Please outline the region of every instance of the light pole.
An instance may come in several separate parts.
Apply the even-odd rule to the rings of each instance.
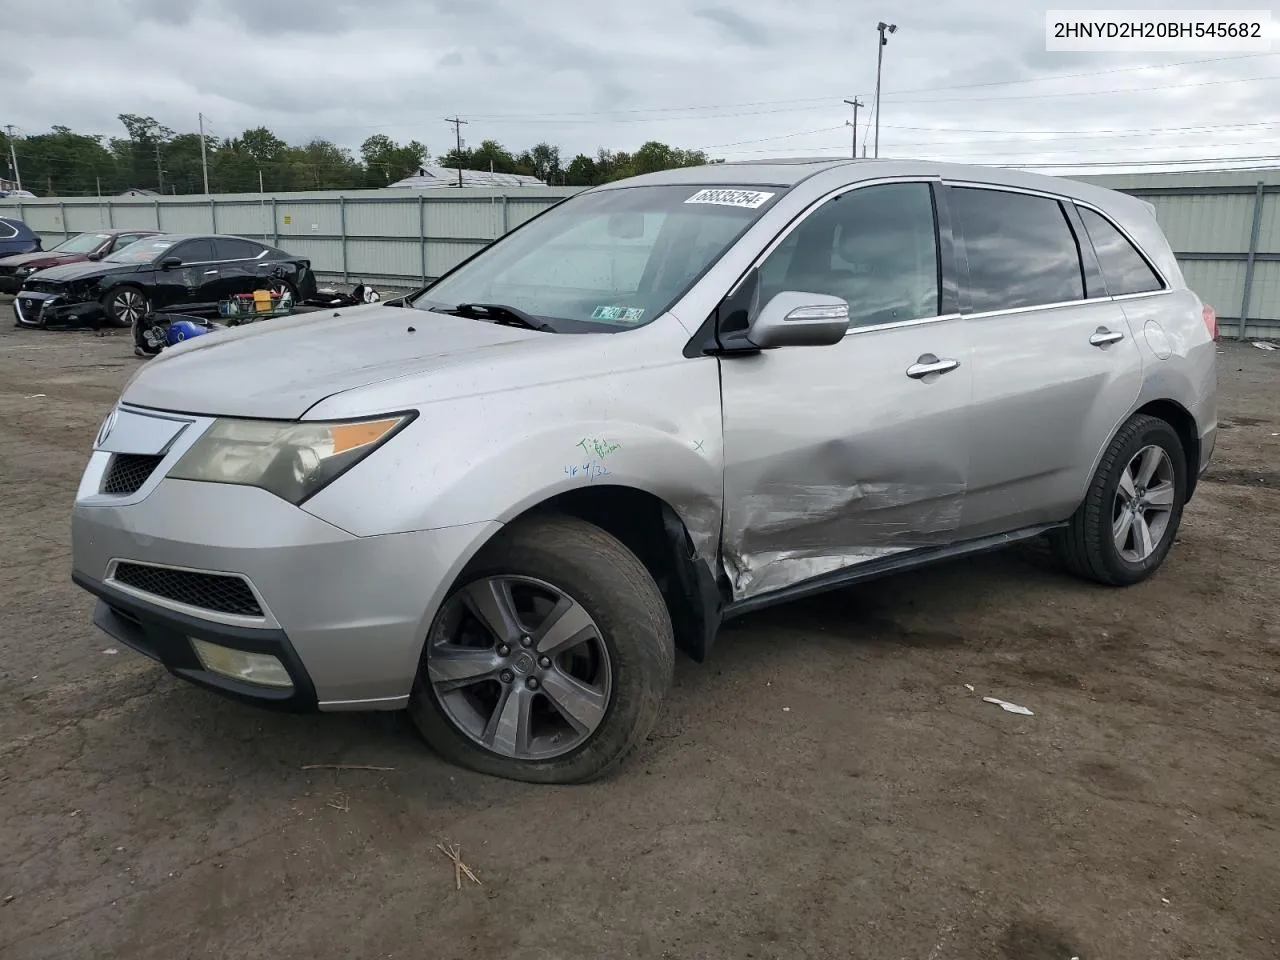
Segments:
[[[877,64],[877,72],[875,94],[875,141],[874,154],[878,159],[878,150],[880,107],[881,75],[883,56],[883,49],[887,42],[886,30],[889,34],[895,33],[897,29],[897,24],[888,24],[881,20],[877,26],[879,37]]]

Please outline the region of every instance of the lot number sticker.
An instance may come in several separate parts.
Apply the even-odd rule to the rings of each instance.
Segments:
[[[700,191],[683,202],[689,204],[696,203],[722,205],[754,209],[759,207],[775,195],[771,192],[765,192],[723,189],[706,189]]]

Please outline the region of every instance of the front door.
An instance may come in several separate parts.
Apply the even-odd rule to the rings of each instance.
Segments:
[[[968,273],[961,278],[964,321],[973,355],[974,397],[971,427],[971,470],[963,517],[963,536],[976,537],[1067,519],[1080,503],[1097,458],[1139,394],[1142,381],[1142,356],[1121,306],[1107,296],[1091,245],[1072,209],[1056,198],[973,186],[951,186],[945,192]]]
[[[725,460],[723,556],[735,599],[745,599],[901,551],[954,541],[968,478],[968,413],[971,373],[965,327],[942,301],[936,221],[930,185],[919,181],[863,185],[827,201],[799,222],[734,296],[748,296],[755,309],[783,290],[840,296],[850,304],[850,333],[833,346],[774,349],[721,360]]]
[[[216,291],[219,275],[212,239],[186,240],[167,251],[165,255],[180,258],[181,265],[167,268],[157,267],[153,307],[176,310],[208,310],[216,301]]]

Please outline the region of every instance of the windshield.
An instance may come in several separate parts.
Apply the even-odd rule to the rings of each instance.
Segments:
[[[125,263],[139,264],[152,262],[174,244],[175,240],[168,238],[149,238],[135,242],[115,251],[104,258],[104,262]]]
[[[71,238],[52,248],[49,252],[54,253],[85,254],[93,252],[109,239],[108,235],[103,234],[83,233]]]
[[[630,187],[576,195],[485,250],[474,259],[436,283],[412,303],[418,309],[443,311],[467,304],[498,304],[519,310],[546,323],[555,332],[609,332],[640,326],[655,319],[678,299],[782,193],[784,188],[746,189],[686,185]]]

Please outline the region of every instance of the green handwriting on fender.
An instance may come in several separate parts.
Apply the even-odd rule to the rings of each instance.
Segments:
[[[589,454],[593,454],[596,458],[603,459],[621,447],[620,443],[594,438],[584,438],[575,444]]]

